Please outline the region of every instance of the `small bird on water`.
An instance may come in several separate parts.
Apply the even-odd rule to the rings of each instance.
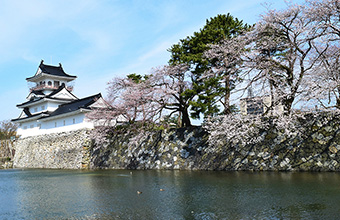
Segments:
[[[142,192],[141,191],[137,191],[137,194],[142,194]]]
[[[160,191],[165,191],[165,190],[161,188]]]

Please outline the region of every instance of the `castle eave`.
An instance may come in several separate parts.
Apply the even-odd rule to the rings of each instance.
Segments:
[[[63,99],[47,98],[41,98],[43,99],[33,101],[25,102],[27,103],[18,104],[17,107],[19,108],[23,108],[38,104],[40,104],[48,101],[62,104],[65,103],[70,102],[70,100]]]
[[[76,76],[57,76],[49,74],[43,73],[41,73],[37,75],[32,77],[26,78],[27,81],[32,82],[38,82],[42,80],[47,77],[51,79],[62,80],[64,80],[68,82],[73,80],[77,78]]]
[[[92,110],[86,109],[81,109],[83,108],[79,109],[78,110],[66,113],[53,116],[49,116],[43,117],[38,120],[39,122],[43,122],[53,120],[67,117],[75,115],[82,113],[87,113],[91,111]]]
[[[34,121],[39,119],[39,118],[48,116],[48,114],[41,114],[37,115],[29,117],[21,118],[13,119],[10,121],[18,123],[23,122]]]

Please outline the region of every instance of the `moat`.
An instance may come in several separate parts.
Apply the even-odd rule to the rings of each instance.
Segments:
[[[7,219],[337,219],[340,213],[340,173],[332,172],[317,173],[273,172],[235,172],[201,171],[110,170],[87,171],[75,170],[18,169],[0,170],[0,219]]]

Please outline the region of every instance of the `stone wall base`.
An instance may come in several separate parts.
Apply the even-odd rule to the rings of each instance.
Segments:
[[[106,146],[96,146],[90,138],[90,130],[83,130],[18,139],[15,144],[16,152],[12,165],[17,168],[97,169],[168,169],[191,170],[217,170],[232,171],[237,170],[266,171],[340,171],[340,120],[333,120],[320,126],[313,124],[302,137],[284,137],[280,132],[271,130],[265,132],[263,142],[244,146],[239,144],[223,143],[217,146],[209,146],[207,142],[209,135],[202,127],[196,127],[149,132],[137,138],[133,135],[123,134],[115,134]]]
[[[29,137],[24,138],[20,138],[16,141],[15,146],[16,152],[13,161],[13,168],[42,168],[65,169],[77,169],[88,168],[90,159],[89,156],[89,149],[92,145],[92,141],[89,137],[90,130],[81,129],[81,130],[59,133]]]

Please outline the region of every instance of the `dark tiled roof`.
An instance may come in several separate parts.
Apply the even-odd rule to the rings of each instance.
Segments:
[[[31,91],[36,94],[39,93],[40,93],[45,96],[44,97],[40,97],[39,99],[34,100],[30,100],[26,102],[19,104],[16,106],[18,107],[28,104],[40,101],[42,99],[47,98],[55,100],[66,101],[70,99],[68,99],[52,98],[52,96],[56,94],[62,90],[64,87],[65,89],[65,85],[60,86],[58,89],[57,89],[46,96],[45,95],[44,93],[40,92],[35,92]],[[76,99],[77,97],[72,94]]]
[[[67,87],[65,85],[61,85],[60,87],[59,85],[59,88],[47,95],[46,98],[50,98],[54,95],[58,93],[63,89]],[[78,98],[69,91],[69,93],[73,96],[78,99]]]
[[[45,94],[41,91],[32,90],[31,93],[36,94],[34,95],[44,96]]]
[[[85,109],[89,109],[89,106],[94,103],[100,98],[102,97],[100,93],[95,95],[81,99],[76,100],[69,103],[66,103],[61,105],[52,113],[48,116],[46,117],[51,117],[67,113],[71,112],[76,111],[82,108]]]
[[[65,89],[65,85],[61,85],[60,87],[52,92],[45,97],[48,98],[49,98],[61,91],[64,87]]]
[[[100,93],[95,95],[81,99],[76,100],[69,103],[66,103],[59,106],[55,111],[51,112],[43,112],[36,114],[31,114],[27,117],[23,118],[12,119],[12,121],[19,121],[25,119],[26,119],[40,115],[42,115],[41,119],[43,119],[51,117],[68,113],[79,110],[80,109],[90,109],[89,106],[94,103],[100,98],[102,97]]]
[[[50,75],[66,77],[71,78],[77,78],[76,76],[72,76],[64,72],[63,68],[62,67],[61,63],[59,63],[59,66],[53,66],[44,64],[42,60],[39,66],[43,73],[51,74]],[[31,77],[25,79],[28,80],[34,78],[35,76]]]
[[[28,116],[24,118],[20,118],[12,119],[11,121],[15,122],[16,121],[24,120],[26,119],[35,117],[40,116],[48,115],[52,112],[46,111],[34,114],[31,114],[28,110],[28,113],[26,109],[26,112],[24,108],[24,110],[25,114],[28,115]]]
[[[25,107],[27,108],[23,108],[25,109],[23,110],[25,114],[29,117],[33,116],[32,115],[29,110],[29,108]]]
[[[48,98],[52,100],[61,101],[70,101],[70,99],[66,99],[54,98],[46,97],[42,97],[36,100],[30,100],[26,102],[16,105],[18,107],[25,106],[23,105],[34,103],[39,101],[45,98]]]

